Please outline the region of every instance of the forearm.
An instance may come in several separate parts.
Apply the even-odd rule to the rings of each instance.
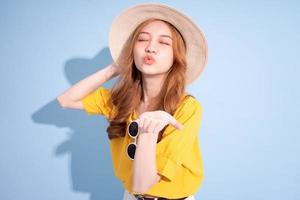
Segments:
[[[81,80],[72,86],[64,92],[57,98],[62,101],[68,99],[66,100],[74,101],[78,101],[80,100],[106,82],[116,75],[115,70],[112,66],[113,65],[108,65],[108,66],[96,72]]]
[[[132,187],[135,192],[146,192],[156,181],[157,176],[156,161],[156,145],[158,134],[150,133],[141,133],[138,137],[137,142],[137,146],[133,163],[133,168]]]

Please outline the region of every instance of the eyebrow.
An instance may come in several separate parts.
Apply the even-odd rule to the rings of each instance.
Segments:
[[[163,37],[167,37],[171,39],[172,41],[172,39],[169,35],[165,35],[163,34],[159,36]],[[138,34],[142,34],[142,33],[150,35],[150,33],[148,32],[141,32]]]

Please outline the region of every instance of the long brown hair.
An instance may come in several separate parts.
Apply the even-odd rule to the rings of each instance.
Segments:
[[[159,19],[148,19],[138,26],[131,35],[123,47],[122,54],[117,61],[118,65],[122,66],[122,70],[116,83],[112,88],[111,93],[111,101],[115,108],[116,114],[109,121],[110,123],[107,129],[109,139],[125,136],[128,118],[133,111],[137,109],[143,97],[143,89],[142,74],[136,67],[133,58],[133,51],[134,45],[142,28],[151,22]],[[173,64],[169,70],[160,92],[158,96],[151,101],[148,107],[147,111],[161,110],[165,111],[173,115],[177,108],[180,101],[185,97],[190,95],[185,96],[185,75],[187,66],[186,57],[186,46],[183,38],[178,30],[171,24],[165,21],[161,20],[167,24],[171,31],[173,40],[173,53],[174,57]],[[166,127],[159,133],[158,143],[162,137],[163,132]]]

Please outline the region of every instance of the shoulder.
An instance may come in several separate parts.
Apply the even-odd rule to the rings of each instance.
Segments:
[[[111,95],[111,89],[103,87],[104,86],[102,86],[98,88],[98,90],[100,93],[100,94],[110,97]]]
[[[202,106],[200,102],[193,96],[188,94],[181,100],[174,114],[172,115],[177,119],[183,119],[181,120],[189,119],[194,116],[201,116],[202,112]]]
[[[180,103],[178,109],[178,110],[182,112],[182,111],[187,112],[198,110],[202,110],[202,106],[201,104],[193,95],[187,94]]]

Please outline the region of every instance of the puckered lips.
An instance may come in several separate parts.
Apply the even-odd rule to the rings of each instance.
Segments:
[[[145,64],[151,65],[152,64],[155,62],[155,58],[154,60],[153,56],[149,55],[145,55],[147,56],[144,56],[143,60]]]

